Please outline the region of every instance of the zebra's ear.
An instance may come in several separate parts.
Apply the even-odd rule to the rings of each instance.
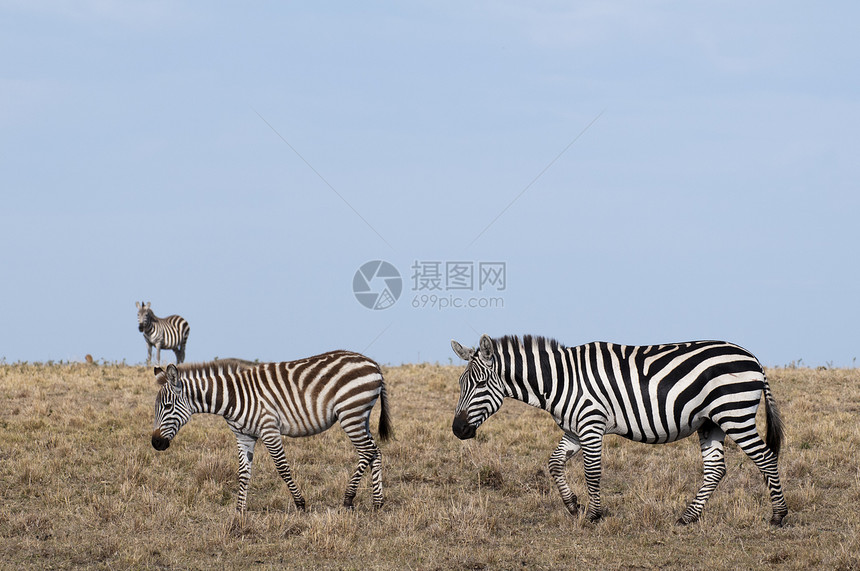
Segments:
[[[473,353],[473,350],[462,346],[461,344],[454,340],[452,340],[451,345],[454,352],[462,359],[468,361],[471,357]]]
[[[156,379],[157,384],[162,385],[166,384],[166,378],[163,373],[163,370],[159,367],[154,367],[153,371]]]
[[[481,337],[479,346],[480,348],[480,356],[486,361],[490,361],[492,354],[493,343],[491,338],[485,334]]]
[[[140,309],[141,305],[139,301],[138,303],[136,300],[135,304],[137,309]]]
[[[178,393],[181,389],[181,383],[176,366],[172,364],[167,366],[166,374],[166,378],[167,382],[172,389]]]

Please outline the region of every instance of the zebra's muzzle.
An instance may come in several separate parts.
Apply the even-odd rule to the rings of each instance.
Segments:
[[[170,440],[163,437],[159,431],[155,431],[152,435],[152,445],[156,450],[161,451],[166,450],[170,444]]]
[[[144,331],[144,327],[143,324],[139,324],[139,332],[143,332]]]
[[[452,430],[455,436],[462,440],[474,438],[476,433],[476,427],[468,423],[467,416],[466,414],[460,414],[455,417],[452,426]]]

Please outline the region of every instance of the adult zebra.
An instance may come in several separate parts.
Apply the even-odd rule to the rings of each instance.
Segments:
[[[726,434],[750,457],[766,479],[773,507],[772,525],[781,526],[787,510],[778,472],[777,463],[784,427],[761,365],[754,356],[739,346],[715,340],[651,346],[628,346],[597,342],[569,348],[547,338],[526,336],[521,339],[511,336],[495,339],[483,335],[476,351],[451,341],[456,354],[469,362],[460,379],[460,395],[451,429],[460,440],[474,437],[477,428],[501,406],[504,397],[514,398],[548,411],[565,433],[549,461],[549,469],[567,509],[575,516],[579,508],[576,495],[570,489],[563,473],[566,462],[581,449],[589,500],[586,517],[593,522],[602,516],[600,489],[602,442],[605,434],[617,434],[635,441],[658,444],[675,441],[698,432],[704,467],[704,483],[677,523],[688,524],[700,518],[702,508],[726,472],[723,446]],[[767,421],[766,444],[757,432],[755,416],[763,393]]]
[[[177,366],[169,365],[166,370],[155,368],[156,380],[161,386],[155,405],[155,425],[151,441],[155,450],[165,450],[178,431],[194,413],[209,413],[223,416],[236,437],[239,455],[239,486],[237,511],[244,512],[255,444],[261,439],[273,459],[278,473],[288,486],[297,508],[305,509],[305,500],[293,479],[284,452],[282,436],[299,437],[321,433],[338,421],[357,450],[359,462],[346,488],[343,505],[351,509],[361,477],[370,465],[373,505],[378,508],[383,505],[380,452],[369,429],[369,417],[377,398],[381,399],[379,437],[383,442],[391,438],[392,428],[383,376],[377,363],[362,355],[346,351],[334,351],[295,361],[252,365],[235,360]]]
[[[172,315],[162,318],[155,316],[151,309],[151,302],[135,302],[138,310],[138,329],[142,332],[147,345],[147,359],[146,364],[150,365],[153,345],[157,351],[156,359],[158,364],[161,364],[160,357],[161,348],[173,350],[176,356],[177,364],[183,363],[185,359],[185,349],[190,329],[188,322],[179,315]]]

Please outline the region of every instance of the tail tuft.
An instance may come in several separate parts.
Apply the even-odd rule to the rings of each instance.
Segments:
[[[776,402],[771,392],[766,377],[764,383],[764,391],[766,418],[767,422],[766,437],[766,444],[778,458],[784,436],[784,425]]]
[[[381,387],[381,393],[380,397],[381,405],[381,410],[378,429],[380,441],[387,441],[393,438],[393,428],[390,415],[386,388],[383,380]]]

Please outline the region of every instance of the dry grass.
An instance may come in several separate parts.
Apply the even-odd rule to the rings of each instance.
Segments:
[[[363,481],[352,513],[338,507],[357,457],[339,427],[316,437],[287,441],[287,454],[308,502],[308,512],[298,513],[264,450],[257,454],[246,516],[235,515],[236,466],[234,438],[220,417],[195,416],[166,452],[158,453],[149,445],[155,390],[149,369],[125,366],[0,364],[0,563],[3,568],[163,568],[466,569],[671,568],[734,569],[754,567],[860,569],[860,467],[860,372],[854,370],[775,369],[768,372],[787,425],[788,439],[780,462],[790,512],[784,528],[773,531],[767,523],[771,511],[766,489],[754,466],[734,445],[727,445],[728,475],[709,502],[701,523],[682,528],[673,524],[698,486],[701,462],[695,440],[653,447],[612,437],[606,439],[603,489],[606,518],[596,526],[567,516],[545,466],[561,434],[547,414],[509,400],[469,443],[456,440],[450,429],[460,367],[408,365],[386,369],[397,440],[382,446],[387,506],[373,512],[367,480]],[[585,497],[581,458],[570,463],[569,476],[576,493]]]

